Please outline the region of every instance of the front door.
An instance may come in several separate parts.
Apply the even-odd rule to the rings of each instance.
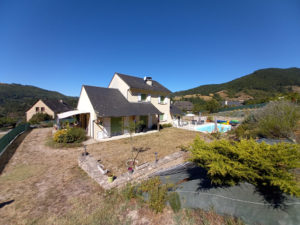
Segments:
[[[147,129],[148,125],[148,116],[140,116],[140,121],[141,121],[144,123],[142,124],[144,128],[145,126]]]
[[[122,125],[123,125],[122,121],[122,117],[112,117],[111,120],[111,136],[115,136],[123,134],[123,132]]]

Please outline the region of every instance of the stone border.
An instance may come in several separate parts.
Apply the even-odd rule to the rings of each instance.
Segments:
[[[128,172],[125,173],[116,178],[113,182],[109,183],[108,180],[108,176],[104,174],[99,170],[98,166],[102,167],[95,158],[91,155],[85,155],[87,156],[80,155],[78,159],[78,164],[80,168],[81,168],[104,189],[108,190],[115,187],[121,187],[125,185],[129,182],[136,182],[147,179],[157,172],[182,163],[184,162],[184,151],[179,151],[160,159],[156,162],[147,163],[143,164],[136,168],[132,174]]]

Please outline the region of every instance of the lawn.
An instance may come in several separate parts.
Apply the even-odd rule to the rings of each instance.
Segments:
[[[114,190],[106,192],[83,171],[78,167],[77,162],[78,155],[82,152],[82,148],[59,149],[51,148],[45,144],[51,133],[51,129],[47,128],[45,129],[35,129],[30,132],[16,150],[14,155],[0,176],[0,224],[14,225],[21,224],[41,224],[45,225],[52,224],[67,225],[104,224],[102,225],[117,224],[214,224],[220,225],[223,224],[242,224],[241,222],[230,217],[217,215],[213,210],[206,212],[202,210],[182,210],[177,213],[173,213],[170,207],[166,207],[163,212],[157,214],[151,210],[148,206],[138,201],[125,199],[121,191]],[[163,137],[169,135],[174,136],[174,140],[180,137],[173,146],[184,143],[188,143],[197,133],[180,130],[166,129],[158,134]],[[102,143],[101,144],[107,146],[119,144],[126,140]],[[166,146],[161,142],[162,146]]]
[[[147,162],[151,162],[155,161],[155,152],[157,152],[158,158],[162,158],[175,152],[180,151],[180,146],[187,145],[193,141],[197,135],[206,140],[209,140],[209,135],[198,132],[175,128],[165,128],[159,132],[133,137],[132,140],[129,138],[93,144],[87,147],[87,151],[94,156],[97,160],[101,160],[102,164],[111,171],[117,176],[127,171],[126,161],[132,158],[131,146],[141,150],[137,158],[139,165],[143,164]]]

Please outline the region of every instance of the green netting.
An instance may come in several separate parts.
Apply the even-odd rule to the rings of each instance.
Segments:
[[[10,131],[0,139],[0,155],[2,152],[11,141],[17,136],[21,133],[29,129],[29,124],[24,124],[20,125]]]
[[[206,210],[214,209],[217,213],[231,215],[240,218],[247,224],[281,225],[296,224],[300,224],[300,199],[286,195],[281,193],[277,193],[268,189],[260,189],[248,183],[242,183],[238,185],[226,187],[222,186],[216,186],[212,185],[210,180],[207,178],[205,170],[190,163],[188,163],[157,173],[165,184],[165,182],[176,184],[176,192],[180,195],[181,206],[187,208],[200,208]]]

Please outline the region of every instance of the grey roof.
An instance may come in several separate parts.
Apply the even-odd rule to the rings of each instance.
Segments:
[[[64,102],[60,100],[52,99],[46,99],[42,100],[51,110],[57,114],[58,113],[60,113],[68,111],[73,110],[73,108]]]
[[[182,110],[186,110],[189,111],[193,110],[193,103],[192,103],[188,101],[175,101],[174,104],[176,106]]]
[[[168,94],[172,92],[158,82],[154,80],[152,80],[152,84],[151,86],[145,83],[144,79],[142,78],[137,77],[129,75],[122,74],[120,73],[115,73],[131,88],[140,89],[142,90],[158,92]]]
[[[127,100],[121,93],[118,89],[91,86],[83,85],[91,102],[95,111],[96,111],[97,115],[101,117],[113,117],[141,115],[156,114],[162,114],[155,106],[150,103],[132,103]]]
[[[171,114],[176,115],[183,115],[184,113],[180,110],[182,109],[180,109],[176,106],[172,104],[170,107],[170,110]]]

